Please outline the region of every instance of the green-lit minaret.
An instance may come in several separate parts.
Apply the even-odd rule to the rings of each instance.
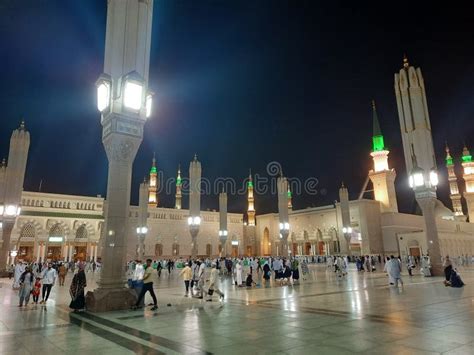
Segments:
[[[385,147],[384,142],[384,138],[381,131],[377,113],[376,108],[375,102],[376,101],[372,100],[372,108],[373,126],[372,147],[372,151],[371,155],[374,161],[374,171],[377,172],[382,171],[389,170],[388,165],[388,157],[389,151]]]
[[[372,152],[369,154],[372,156],[374,164],[374,169],[369,172],[369,177],[373,185],[375,199],[381,203],[381,212],[398,212],[394,182],[396,174],[394,169],[389,169],[388,162],[388,156],[389,152],[386,148],[384,142],[384,138],[381,131],[375,103],[372,99],[372,116],[373,124],[372,147]]]
[[[175,204],[175,208],[177,209],[181,209],[182,207],[182,193],[181,188],[182,182],[181,175],[180,166],[179,164],[178,169],[176,181],[176,187]]]
[[[446,150],[446,158],[445,158],[448,175],[449,186],[450,188],[450,198],[452,202],[452,205],[455,216],[463,216],[461,197],[459,190],[457,179],[454,168],[455,168],[453,159],[450,153],[450,150],[446,142],[445,152]]]
[[[157,191],[159,186],[159,182],[158,180],[156,162],[155,153],[153,153],[152,165],[150,170],[149,179],[149,185],[148,190],[149,188],[148,197],[148,206],[153,207],[157,207],[158,205],[158,196]]]

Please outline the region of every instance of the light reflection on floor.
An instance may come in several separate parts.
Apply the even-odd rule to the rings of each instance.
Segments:
[[[160,308],[156,313],[148,310],[115,312],[87,317],[70,315],[67,306],[70,300],[67,287],[55,286],[47,307],[29,306],[27,310],[17,309],[17,295],[10,289],[8,280],[1,280],[0,297],[0,354],[54,353],[59,354],[73,349],[78,353],[110,354],[141,353],[201,353],[206,351],[218,354],[269,353],[307,354],[312,353],[356,353],[373,354],[392,353],[415,354],[437,353],[474,354],[474,286],[474,268],[461,270],[467,286],[463,289],[444,288],[440,278],[404,277],[405,287],[396,289],[388,286],[387,278],[382,272],[366,273],[351,270],[346,278],[338,279],[335,274],[324,266],[312,266],[309,280],[297,283],[293,286],[276,286],[272,280],[268,285],[258,280],[259,286],[250,289],[235,287],[231,278],[223,278],[219,286],[227,296],[223,308],[214,296],[214,302],[183,297],[184,285],[176,270],[169,276],[164,272],[159,280],[154,281]],[[96,275],[88,274],[88,285],[94,289]],[[70,283],[71,275],[67,276],[66,286]]]

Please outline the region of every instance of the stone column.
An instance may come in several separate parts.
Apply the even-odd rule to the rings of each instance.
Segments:
[[[94,312],[127,309],[131,307],[137,298],[133,290],[126,288],[125,269],[127,245],[127,228],[130,199],[132,164],[141,141],[142,140],[113,133],[104,140],[104,144],[109,162],[109,168],[107,192],[108,209],[105,218],[105,241],[102,253],[103,266],[97,289],[87,294],[87,309]]]
[[[139,259],[143,260],[145,256],[145,241],[146,235],[148,231],[147,225],[148,211],[148,200],[149,184],[145,181],[140,184],[139,193],[139,206],[138,227],[139,229],[137,235],[138,239],[138,243],[137,256]],[[145,228],[146,232],[142,229]]]
[[[101,277],[99,283],[99,289],[123,290],[126,282],[124,273],[124,269],[127,246],[127,228],[130,199],[132,164],[139,146],[141,139],[137,139],[116,134],[112,134],[104,143],[109,161],[109,167],[107,195],[108,206],[105,218],[105,242],[104,249],[102,254],[103,262]]]
[[[223,250],[222,252],[223,256],[227,257],[227,251],[226,244],[228,236],[227,225],[227,195],[224,191],[219,194],[219,237],[222,247],[223,245]]]
[[[69,249],[68,258],[69,261],[73,261],[73,255],[75,246],[72,244],[71,244]]]
[[[9,262],[9,255],[11,248],[11,236],[12,230],[14,226],[15,220],[11,219],[4,218],[3,222],[2,245],[0,257],[0,272],[5,271],[8,267],[7,263]]]
[[[105,212],[104,245],[101,253],[103,264],[98,288],[86,295],[86,308],[94,312],[127,309],[135,302],[136,294],[126,287],[125,266],[127,246],[132,166],[143,137],[143,132],[146,119],[151,113],[152,96],[148,89],[149,66],[153,12],[153,0],[107,0],[107,20],[104,65],[104,72],[97,81],[98,97],[98,108],[101,113],[102,141],[108,158],[107,207]]]
[[[63,260],[67,261],[68,255],[69,246],[67,242],[65,242],[63,246],[62,257]]]
[[[194,260],[198,254],[197,239],[201,222],[200,211],[201,178],[201,164],[198,160],[196,155],[195,155],[189,166],[189,175],[190,179],[189,194],[189,211],[190,215],[188,218],[188,223],[190,234],[192,238],[191,243],[191,250],[192,248],[191,256]]]
[[[281,243],[281,255],[284,257],[288,257],[288,245],[289,227],[288,204],[288,183],[285,177],[282,176],[277,179],[278,198],[279,220],[279,228]]]
[[[36,241],[35,243],[36,247],[36,262],[39,262],[41,254],[41,242]]]
[[[442,265],[438,233],[435,215],[436,197],[436,193],[428,194],[423,194],[416,192],[416,199],[422,211],[425,223],[425,233],[427,241],[428,251],[432,268],[431,273],[434,276],[440,276],[444,275],[444,271]]]

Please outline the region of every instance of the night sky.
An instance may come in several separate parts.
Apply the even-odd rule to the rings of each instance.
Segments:
[[[439,195],[445,202],[448,190],[444,173],[444,141],[448,141],[457,161],[464,141],[474,149],[474,9],[456,1],[439,6],[432,2],[377,2],[307,1],[155,0],[149,87],[156,93],[153,117],[146,123],[146,133],[133,168],[132,203],[138,200],[138,184],[148,172],[153,152],[157,154],[158,168],[167,177],[173,177],[180,162],[186,176],[189,162],[196,151],[203,166],[203,176],[213,179],[224,176],[242,180],[248,175],[248,169],[266,176],[266,165],[272,161],[280,161],[285,175],[294,178],[318,177],[318,194],[293,196],[294,209],[333,203],[342,180],[348,186],[351,198],[357,198],[371,164],[370,152],[372,130],[371,99],[376,99],[381,126],[390,155],[390,164],[398,171],[397,186],[400,210],[411,211],[414,199],[407,185],[392,76],[402,67],[402,57],[405,52],[411,64],[421,67],[425,80],[436,154],[442,178]],[[1,125],[0,130],[0,154],[7,156],[10,133],[24,117],[32,138],[25,182],[25,190],[37,191],[41,178],[44,192],[95,195],[106,195],[107,161],[101,141],[100,115],[97,111],[95,82],[103,68],[107,0],[1,0],[0,5],[0,61],[2,69],[0,84]],[[256,214],[277,210],[276,196],[256,194]],[[243,212],[246,207],[246,196],[229,196],[229,212]],[[218,208],[217,196],[203,196],[202,208]],[[160,197],[163,206],[174,207],[174,195]]]

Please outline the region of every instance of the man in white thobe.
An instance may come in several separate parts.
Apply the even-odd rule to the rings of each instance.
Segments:
[[[14,269],[14,278],[13,289],[19,289],[20,287],[20,278],[23,273],[25,270],[25,265],[22,264],[24,263],[18,262],[17,262]]]

